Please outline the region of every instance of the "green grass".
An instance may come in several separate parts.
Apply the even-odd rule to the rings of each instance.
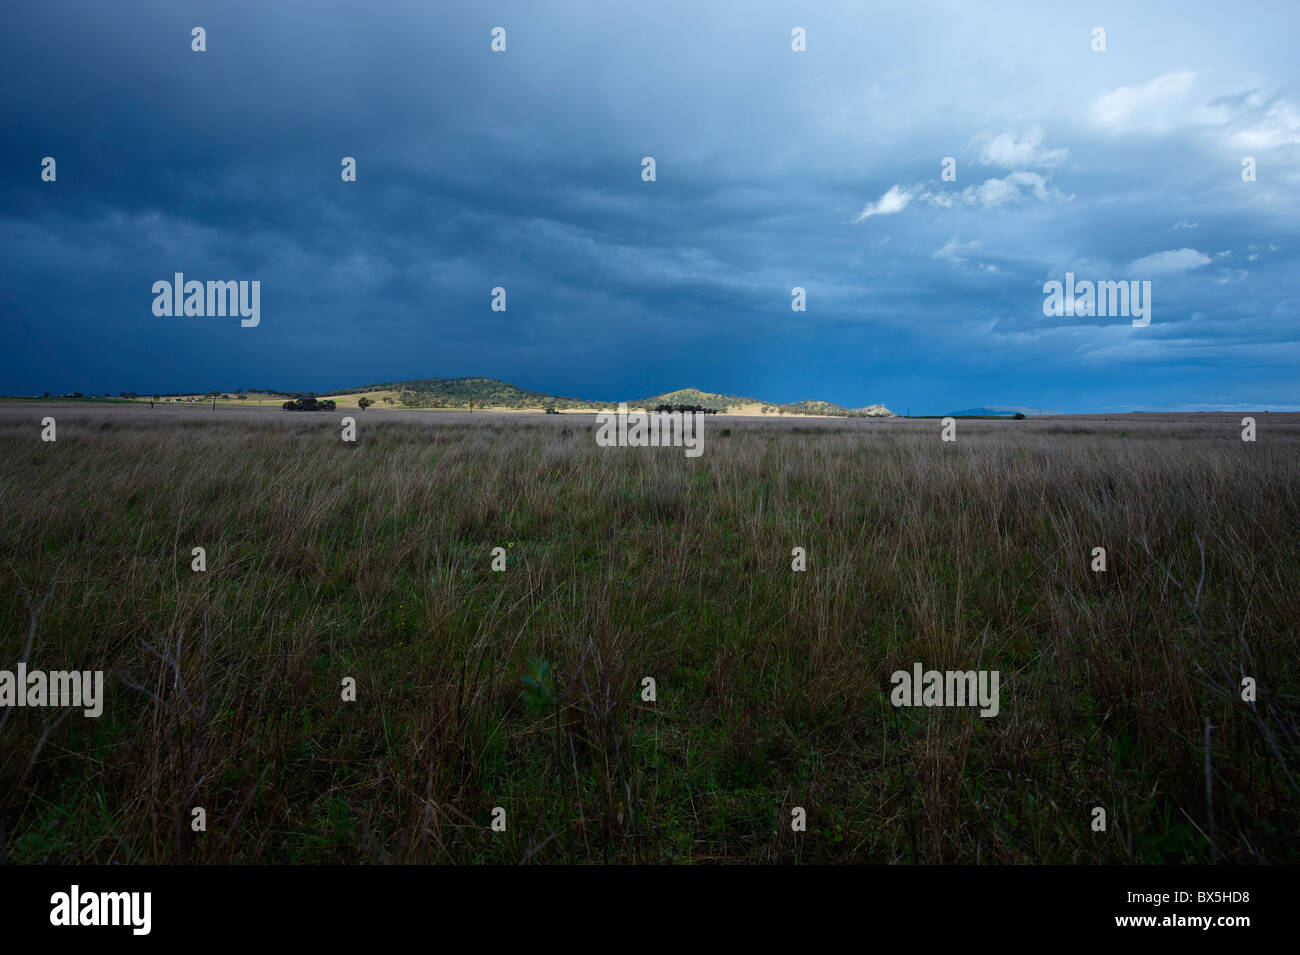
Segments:
[[[1244,444],[1232,422],[962,422],[957,444],[940,443],[938,422],[708,422],[702,458],[671,449],[598,449],[586,419],[404,414],[361,418],[357,445],[339,441],[337,415],[59,408],[59,441],[42,444],[33,409],[0,408],[0,666],[20,658],[31,618],[23,594],[43,598],[29,667],[107,670],[104,717],[68,716],[40,742],[50,711],[14,710],[0,733],[0,843],[9,862],[975,862],[1208,862],[1204,719],[1212,720],[1216,857],[1227,862],[1299,862],[1295,739],[1300,547],[1300,425],[1272,415],[1257,444]],[[893,709],[888,675],[919,660],[929,669],[999,669],[1002,713],[990,720],[965,709]],[[1218,670],[1215,657],[1261,683],[1255,717]],[[1196,614],[1139,542],[1193,592],[1201,570],[1197,535],[1205,542],[1206,578]],[[555,704],[523,693],[540,660],[550,668]],[[1108,573],[1088,570],[1091,547],[1107,547]],[[808,572],[790,572],[791,547],[807,548]],[[792,807],[808,809],[808,832],[790,832]],[[208,832],[189,831],[191,807],[206,808]],[[490,571],[492,547],[507,547],[509,570]],[[207,573],[190,571],[192,547],[207,549]],[[356,678],[358,702],[340,701],[343,677]],[[1094,805],[1110,817],[1105,834],[1089,829]],[[494,806],[507,809],[506,832],[489,829]],[[644,676],[657,680],[657,702],[640,700]]]

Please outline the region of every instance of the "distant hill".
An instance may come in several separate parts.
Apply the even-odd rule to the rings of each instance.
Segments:
[[[553,408],[559,411],[596,411],[614,408],[618,401],[594,400],[558,396],[527,390],[500,380],[480,377],[413,379],[346,388],[326,393],[328,397],[364,396],[399,407],[420,408],[503,408],[525,410]],[[749,415],[804,415],[845,417],[870,416],[897,416],[880,404],[852,410],[831,401],[809,400],[778,404],[751,397],[713,393],[689,387],[641,399],[623,399],[631,409],[653,408],[663,404],[700,406],[726,414]]]
[[[238,389],[231,394],[216,392],[217,401],[236,401],[250,405],[279,404],[285,399],[332,399],[341,407],[356,407],[363,398],[371,406],[397,408],[500,409],[527,411],[544,410],[590,412],[615,409],[621,400],[632,410],[653,409],[659,405],[696,406],[731,415],[754,416],[898,417],[895,413],[879,403],[854,409],[826,400],[804,400],[782,404],[751,397],[708,392],[689,387],[641,399],[596,400],[559,396],[528,390],[500,380],[482,377],[412,379],[377,383],[322,392],[289,391],[270,388]],[[213,399],[213,392],[187,394],[169,393],[160,396],[163,402],[201,402]],[[150,396],[122,392],[121,400],[150,400]],[[77,394],[58,396],[66,399],[103,400]],[[960,415],[997,412],[956,412]],[[1008,414],[1020,409],[1003,409]],[[1050,414],[1055,412],[1026,412]]]
[[[757,399],[746,397],[705,392],[693,387],[689,387],[643,399],[628,402],[629,406],[642,407],[652,407],[662,404],[678,404],[697,405],[724,413],[730,410],[764,404]]]
[[[1059,415],[1060,412],[1049,410],[1024,407],[996,406],[985,407],[949,412],[950,416],[957,417],[1001,416],[1010,417],[1018,413],[1028,416]]]
[[[801,414],[825,416],[849,416],[849,410],[841,405],[821,400],[806,400],[778,405],[778,409],[787,414]]]
[[[836,403],[820,400],[808,400],[778,404],[750,397],[708,393],[695,388],[686,388],[634,402],[629,402],[629,406],[652,407],[662,404],[692,404],[714,409],[721,413],[772,415],[800,415],[846,417],[853,416],[897,416],[882,405],[874,405],[852,410]]]
[[[375,384],[330,392],[331,395],[357,395],[386,392],[392,394],[398,403],[407,407],[469,408],[474,407],[526,408],[587,409],[596,410],[613,406],[611,401],[590,401],[569,397],[562,397],[526,390],[512,384],[494,379],[479,377],[417,379]]]

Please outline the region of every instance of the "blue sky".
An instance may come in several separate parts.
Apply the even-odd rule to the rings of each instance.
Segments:
[[[988,404],[1073,411],[1300,409],[1300,234],[1299,3],[846,3],[266,2],[88,4],[56,1],[0,9],[0,103],[6,147],[0,157],[2,393],[331,388],[416,377],[492,376],[538,391],[603,399],[634,398],[684,386],[782,401],[810,398],[936,414]],[[188,279],[261,281],[261,320],[154,316],[152,284],[178,272]],[[1152,319],[1045,317],[1043,285],[1070,272],[1079,279],[1152,281]],[[341,157],[357,158],[357,182],[340,180]],[[792,287],[806,288],[807,312],[791,311]],[[206,29],[207,52],[191,51],[192,27]],[[40,181],[44,156],[57,160],[56,182]],[[655,157],[657,181],[642,182],[642,157]],[[507,289],[507,311],[489,308],[495,286]],[[506,52],[490,50],[495,26],[506,28]],[[956,182],[941,179],[943,157],[956,160]],[[806,30],[806,52],[791,50],[793,28]],[[1242,158],[1255,159],[1256,182],[1242,181]],[[1106,51],[1093,51],[1093,28],[1105,28]]]

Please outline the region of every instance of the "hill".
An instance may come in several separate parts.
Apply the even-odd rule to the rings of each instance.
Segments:
[[[251,405],[278,404],[285,398],[333,399],[341,407],[355,407],[364,398],[371,404],[399,408],[426,408],[537,411],[550,408],[557,411],[592,412],[613,409],[619,402],[560,396],[525,389],[497,379],[482,377],[405,379],[314,393],[261,388],[236,391],[231,394],[216,392],[217,402],[237,401]],[[790,415],[845,417],[897,417],[881,404],[852,409],[825,400],[806,400],[780,404],[751,397],[707,392],[689,387],[641,399],[623,399],[631,410],[651,409],[662,404],[698,406],[726,414],[743,416]],[[168,394],[161,397],[163,401],[199,402],[211,400],[213,392],[187,395]],[[147,401],[150,397],[124,393],[121,397]]]
[[[527,390],[503,381],[481,377],[427,378],[375,384],[336,391],[330,395],[369,395],[376,392],[387,393],[395,397],[397,404],[407,407],[452,408],[491,408],[534,409],[553,407],[559,410],[598,410],[612,406],[612,402],[592,401],[569,397],[563,397]]]
[[[596,411],[614,408],[618,402],[556,396],[524,389],[500,380],[481,377],[415,379],[348,388],[328,393],[332,397],[365,395],[373,401],[382,398],[388,403],[411,408],[467,408],[537,410],[550,407],[560,411]],[[850,417],[866,416],[897,417],[881,404],[853,410],[829,401],[807,400],[780,404],[751,397],[707,392],[692,386],[640,399],[621,399],[632,409],[653,408],[662,404],[698,406],[733,415],[796,415]]]
[[[750,397],[710,393],[691,387],[659,395],[628,404],[639,407],[653,407],[660,404],[692,404],[714,409],[721,413],[741,415],[799,415],[841,417],[874,416],[897,417],[882,405],[874,405],[852,410],[832,402],[820,400],[807,400],[778,404]]]
[[[788,403],[777,406],[783,414],[801,414],[823,416],[850,416],[849,410],[843,406],[830,402],[819,400],[806,400]]]
[[[1011,417],[1018,413],[1027,416],[1060,415],[1057,411],[1024,407],[1004,406],[989,406],[985,407],[950,412],[951,417]]]
[[[628,401],[629,406],[642,407],[654,407],[661,404],[677,404],[696,405],[724,413],[752,406],[759,406],[764,403],[754,398],[705,392],[693,387],[689,387],[634,401]]]

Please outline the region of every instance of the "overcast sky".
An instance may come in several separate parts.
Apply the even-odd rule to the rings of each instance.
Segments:
[[[811,398],[935,414],[989,404],[1083,411],[1300,409],[1300,201],[1300,3],[1187,3],[549,2],[71,2],[26,0],[1,6],[0,301],[0,393],[334,388],[416,377],[490,376],[551,394],[629,399],[686,386],[781,401]],[[151,286],[179,271],[188,279],[261,281],[261,324],[245,329],[236,318],[155,317]],[[1079,280],[1150,280],[1152,319],[1045,317],[1043,285],[1070,272]],[[341,181],[341,157],[356,157],[357,182]],[[41,181],[43,157],[56,158],[57,181]],[[507,289],[507,311],[489,308],[495,286]],[[806,289],[807,311],[791,311],[793,287]],[[191,50],[193,27],[206,29],[206,53]],[[657,181],[642,181],[644,156],[655,157]],[[1242,181],[1242,158],[1255,159],[1257,181]],[[506,52],[491,51],[496,26],[506,28]],[[807,51],[791,50],[793,28],[805,29]],[[955,159],[956,182],[941,179],[943,157]],[[1104,27],[1106,51],[1094,52],[1093,28]]]

